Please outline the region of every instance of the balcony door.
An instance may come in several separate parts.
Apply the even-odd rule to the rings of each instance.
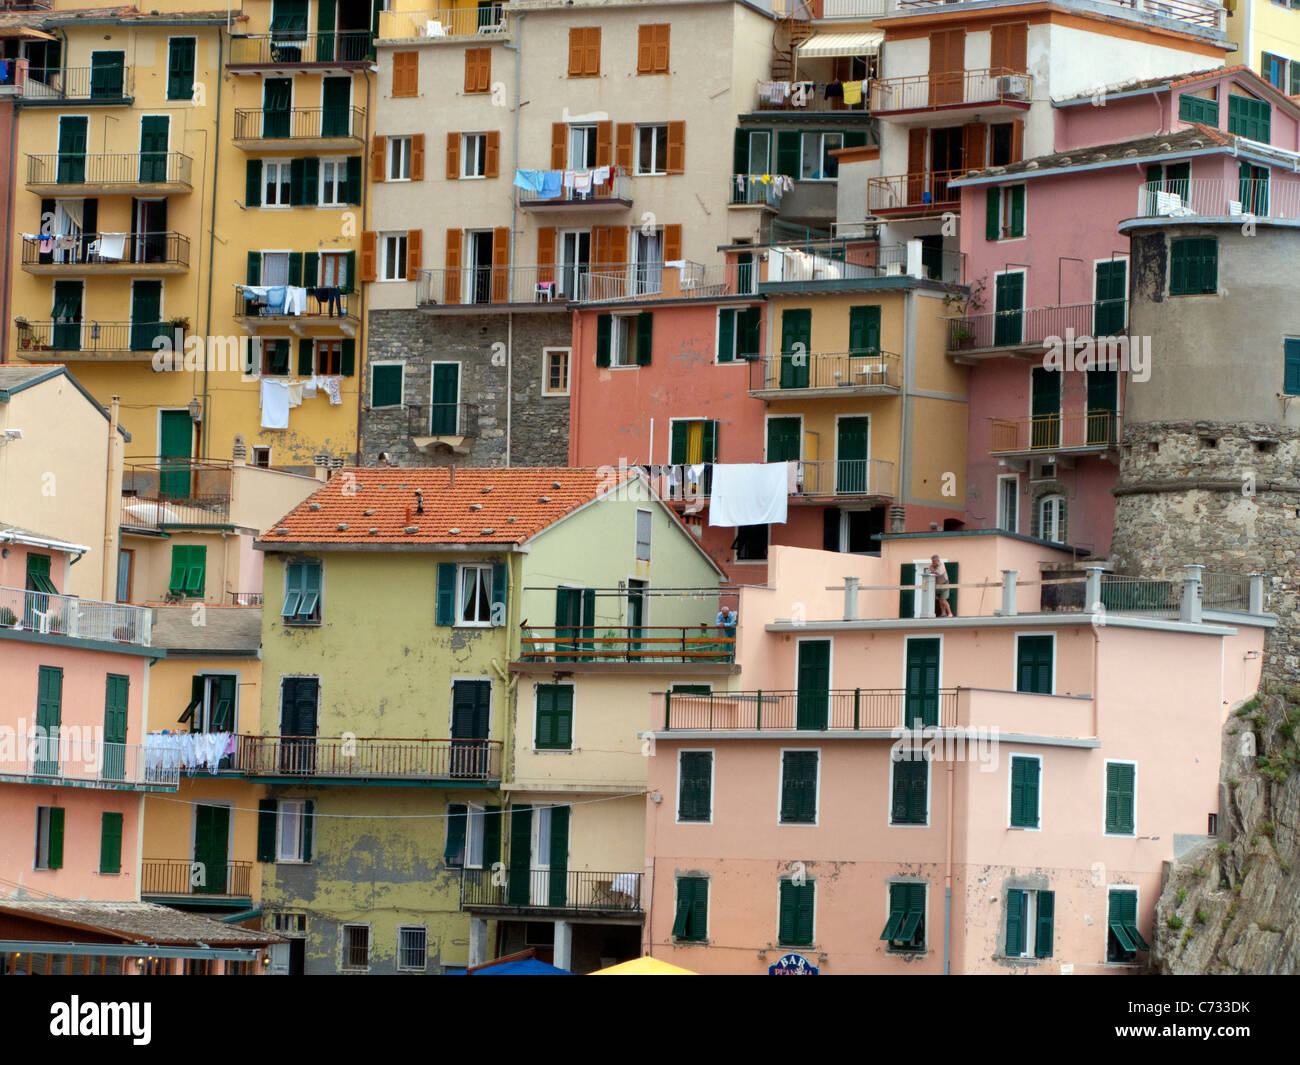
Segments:
[[[59,771],[59,734],[61,723],[61,708],[63,681],[63,669],[56,667],[40,666],[38,672],[38,693],[35,722],[39,741],[37,745],[37,756],[34,761],[33,772],[38,775],[56,775]]]
[[[579,297],[583,296],[583,281],[590,269],[591,243],[591,235],[589,230],[565,230],[560,233],[560,266],[557,289],[560,296]]]
[[[55,280],[54,285],[52,315],[53,321],[51,341],[54,351],[77,351],[81,349],[83,282],[79,280]]]
[[[799,461],[802,432],[802,418],[797,416],[769,417],[767,421],[767,433],[766,462],[778,462]]]
[[[836,493],[841,494],[864,494],[870,491],[869,464],[869,416],[855,416],[837,418],[836,447]]]
[[[803,640],[798,643],[796,671],[796,728],[813,730],[826,728],[828,723],[830,692],[830,666],[831,644],[830,640]]]
[[[811,309],[787,309],[782,312],[781,360],[780,388],[808,388],[810,375],[809,353],[811,326]]]
[[[564,907],[568,905],[581,905],[583,900],[579,898],[570,899],[567,881],[570,826],[570,809],[565,806],[518,804],[511,808],[510,843],[507,882],[507,904],[515,906]]]
[[[1062,374],[1056,371],[1042,367],[1034,367],[1031,372],[1031,416],[1030,447],[1036,449],[1059,448],[1061,441],[1061,392]]]
[[[939,637],[907,638],[906,643],[904,718],[904,728],[927,727],[937,727],[939,723],[939,694],[941,651],[942,642]]]
[[[191,459],[193,455],[193,421],[187,409],[173,410],[164,409],[159,411],[159,453],[160,459],[159,488],[160,496],[165,499],[185,499],[189,497],[191,485]]]
[[[345,137],[351,135],[351,100],[352,78],[346,77],[327,77],[323,79],[321,133],[322,137]]]
[[[155,337],[168,334],[161,321],[162,305],[162,282],[158,280],[146,280],[138,279],[132,282],[131,290],[130,333],[130,351],[153,351]]]
[[[1087,429],[1086,442],[1090,445],[1112,445],[1116,443],[1116,417],[1118,402],[1118,380],[1117,371],[1113,369],[1094,368],[1087,372]]]
[[[441,362],[432,364],[432,382],[430,428],[430,436],[447,436],[456,435],[458,428],[459,386],[460,364],[452,362]]]
[[[1121,335],[1125,328],[1125,303],[1127,296],[1127,259],[1111,259],[1096,263],[1095,270],[1094,316],[1093,337],[1111,337]]]
[[[963,85],[965,65],[965,30],[960,28],[933,32],[929,36],[930,53],[929,60],[929,106],[935,107],[962,103]]]
[[[86,179],[86,155],[88,118],[84,116],[62,116],[59,121],[58,159],[56,180],[60,184],[77,184],[84,183]]]
[[[106,679],[106,692],[103,740],[102,778],[108,780],[123,780],[125,775],[129,685],[129,676],[109,674]]]
[[[143,115],[141,119],[139,177],[140,183],[163,183],[167,181],[167,170],[169,143],[169,115]]]
[[[227,894],[228,866],[230,827],[230,808],[224,805],[199,804],[195,808],[193,834],[192,868],[190,882],[196,894]],[[200,876],[193,876],[197,870]]]
[[[168,224],[167,200],[163,198],[151,199],[135,199],[134,204],[134,227],[132,235],[131,261],[137,263],[162,263],[166,261],[167,228]]]
[[[319,682],[317,678],[286,677],[282,679],[280,730],[281,739],[279,769],[283,773],[313,774],[316,769],[316,740],[318,725]]]
[[[493,293],[492,277],[493,269],[494,235],[492,230],[481,231],[471,231],[466,234],[466,257],[468,267],[466,281],[468,291],[464,295],[464,302],[479,304],[492,303]]]
[[[262,136],[266,138],[287,138],[291,134],[292,78],[268,78],[264,81],[263,101]]]
[[[1025,276],[1023,272],[1006,272],[997,275],[995,282],[995,301],[994,346],[1008,346],[1021,344],[1023,336],[1024,298],[1024,286]]]
[[[451,776],[481,779],[488,774],[488,739],[490,734],[491,680],[457,680],[453,682],[451,729]]]
[[[125,52],[119,51],[93,51],[91,55],[90,93],[91,99],[121,99],[124,95]]]

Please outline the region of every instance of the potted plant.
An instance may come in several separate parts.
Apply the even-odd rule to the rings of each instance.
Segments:
[[[956,349],[965,349],[973,346],[976,338],[975,332],[968,318],[983,307],[986,282],[984,278],[979,278],[968,286],[951,286],[943,298],[945,307],[954,311],[957,319],[952,326],[950,336],[951,346]]]
[[[15,317],[14,321],[20,348],[24,350],[30,349],[32,345],[32,336],[30,322],[22,315]]]
[[[182,316],[177,316],[168,320],[168,324],[175,330],[188,331],[190,327],[190,321],[188,317]]]
[[[7,607],[0,607],[0,627],[16,627],[18,622],[17,616],[13,610]]]

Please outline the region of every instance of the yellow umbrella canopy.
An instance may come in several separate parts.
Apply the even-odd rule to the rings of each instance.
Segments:
[[[588,974],[591,975],[698,975],[692,971],[646,956],[619,964]]]

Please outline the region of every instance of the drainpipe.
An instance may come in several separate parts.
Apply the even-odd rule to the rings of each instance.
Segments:
[[[8,361],[10,286],[13,256],[3,255],[3,265],[0,269],[0,366]],[[21,107],[19,98],[15,96],[10,103],[10,132],[6,200],[6,217],[13,220],[16,179],[16,145],[17,129]]]
[[[943,975],[951,975],[950,941],[951,933],[951,907],[954,828],[953,830],[955,773],[955,759],[948,759],[947,767],[948,781],[946,832],[944,923]]]
[[[110,402],[108,438],[106,462],[106,492],[104,518],[103,562],[101,568],[101,599],[106,602],[116,602],[115,570],[111,563],[116,556],[114,551],[121,511],[121,492],[114,493],[115,475],[120,472],[119,453],[117,448],[120,399],[119,395],[113,395]]]
[[[224,57],[224,39],[218,29],[218,45],[216,123],[217,136],[213,138],[215,142],[213,154],[213,177],[209,229],[209,255],[207,263],[208,280],[205,316],[205,336],[212,336],[211,321],[214,269],[213,260],[215,248],[215,226],[220,150],[221,144],[222,92]],[[210,441],[211,422],[210,411],[209,360],[205,350],[203,374],[203,421],[200,433],[200,456],[206,460]]]
[[[912,392],[915,380],[916,349],[917,308],[918,294],[914,287],[908,287],[904,292],[904,329],[902,389],[902,404],[900,413],[899,466],[897,474],[896,501],[906,506],[911,490],[910,459],[911,454],[910,439],[913,417],[913,405]]]
[[[508,312],[507,316],[506,369],[506,416],[505,439],[505,467],[511,466],[512,450],[512,379],[513,347],[513,312]]]
[[[518,167],[520,116],[522,33],[523,14],[519,14],[516,19],[518,36],[517,43],[513,45],[506,43],[503,47],[515,53],[514,121],[512,155],[514,167]],[[513,356],[513,313],[507,312],[506,390],[505,466],[511,466],[512,432],[512,409],[513,405],[512,386]],[[511,214],[509,244],[509,273],[508,284],[513,285],[515,281],[513,274],[517,266],[515,243],[517,234],[518,198],[512,187],[510,191],[511,199]],[[570,361],[570,380],[574,376],[571,356]]]
[[[357,278],[349,279],[354,288],[358,303],[358,360],[362,351],[368,355],[368,317],[366,311],[366,299],[367,291]],[[364,378],[364,366],[353,365],[357,374],[358,398],[356,413],[356,449],[354,455],[354,465],[363,465],[362,416],[362,404],[365,393]],[[362,161],[361,198],[362,231],[366,231],[368,219],[369,153],[363,148]],[[365,121],[365,145],[371,145],[371,117],[374,106],[371,97],[371,72],[368,67],[365,71],[367,111]]]

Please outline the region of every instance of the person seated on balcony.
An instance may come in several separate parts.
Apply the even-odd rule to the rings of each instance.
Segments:
[[[949,601],[950,596],[949,579],[946,567],[937,555],[932,555],[930,565],[924,572],[935,575],[937,617],[954,617]]]
[[[716,618],[716,624],[718,628],[719,636],[728,641],[723,647],[729,658],[734,655],[734,647],[738,621],[738,613],[733,609],[724,606],[719,611]]]

